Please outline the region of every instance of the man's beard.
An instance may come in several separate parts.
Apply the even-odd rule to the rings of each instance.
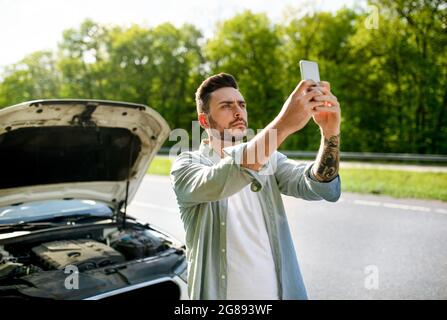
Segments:
[[[245,129],[243,133],[237,134],[236,135],[231,133],[230,131],[232,123],[234,123],[242,121],[247,125],[245,120],[241,119],[238,119],[230,123],[230,128],[224,128],[219,125],[212,117],[213,116],[209,115],[209,119],[210,127],[213,131],[211,133],[214,138],[218,138],[222,141],[233,142],[239,142],[243,140],[246,135],[245,131]]]

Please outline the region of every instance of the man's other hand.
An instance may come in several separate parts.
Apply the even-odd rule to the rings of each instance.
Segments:
[[[318,126],[319,126],[322,133],[326,138],[340,134],[341,116],[341,108],[336,96],[331,93],[330,86],[330,82],[322,81],[317,84],[317,86],[313,86],[308,89],[309,92],[317,91],[323,94],[318,95],[313,98],[313,102],[315,102],[319,105],[312,107],[312,113],[313,119]]]
[[[280,112],[276,118],[277,127],[289,135],[303,128],[315,113],[314,108],[322,105],[321,101],[315,99],[318,97],[324,95],[321,90],[315,90],[318,84],[311,80],[302,80],[286,100]]]

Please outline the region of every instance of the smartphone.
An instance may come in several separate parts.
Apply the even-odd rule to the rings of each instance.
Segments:
[[[299,65],[300,63],[300,69],[302,80],[312,80],[319,83],[320,79],[318,65],[315,61],[300,60]]]

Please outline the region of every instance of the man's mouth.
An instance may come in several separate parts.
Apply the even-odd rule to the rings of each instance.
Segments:
[[[245,126],[247,125],[243,122],[236,122],[236,123],[232,125],[232,127],[241,126],[247,127]]]

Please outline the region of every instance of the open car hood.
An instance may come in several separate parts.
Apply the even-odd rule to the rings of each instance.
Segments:
[[[165,120],[155,111],[147,106],[122,102],[91,100],[39,100],[24,103],[9,107],[0,110],[0,206],[39,200],[72,198],[97,200],[119,209],[127,198],[128,204],[135,194],[151,161],[168,136],[170,129]]]

